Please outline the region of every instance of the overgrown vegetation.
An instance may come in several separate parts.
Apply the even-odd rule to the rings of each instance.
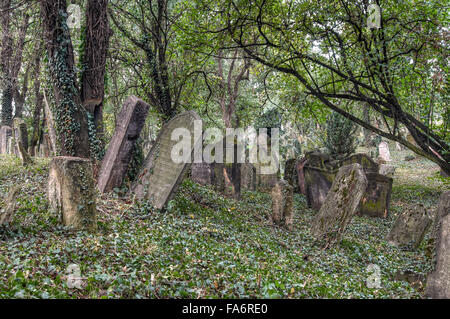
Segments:
[[[355,216],[339,247],[322,251],[314,242],[309,233],[310,222],[316,213],[307,208],[304,196],[295,195],[295,209],[294,230],[290,232],[268,223],[267,217],[271,208],[270,194],[244,191],[240,202],[225,198],[208,187],[203,187],[186,180],[165,213],[151,211],[147,205],[119,198],[115,193],[98,198],[99,230],[96,234],[78,233],[59,225],[59,217],[48,214],[45,190],[47,177],[48,160],[39,160],[25,171],[16,158],[2,157],[0,163],[0,198],[4,198],[9,188],[15,184],[23,184],[17,211],[11,228],[1,228],[0,236],[0,298],[28,297],[33,298],[184,298],[189,297],[238,298],[421,298],[423,294],[423,281],[409,282],[401,280],[404,272],[413,273],[422,279],[431,269],[433,252],[427,236],[416,252],[404,252],[387,244],[384,239],[398,214],[414,199],[424,203],[428,209],[435,210],[439,194],[445,187],[434,175],[437,168],[426,159],[404,164],[394,185],[391,214],[387,220]],[[66,270],[71,263],[79,265],[84,279],[82,289],[68,288]],[[381,289],[367,289],[366,280],[369,275],[366,270],[371,263],[381,267]],[[427,177],[419,182],[412,167],[419,167]],[[393,152],[394,160],[401,157]]]

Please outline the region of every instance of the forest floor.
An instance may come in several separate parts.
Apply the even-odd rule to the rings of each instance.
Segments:
[[[209,187],[203,187],[186,180],[164,214],[152,212],[144,205],[134,204],[113,193],[98,198],[98,232],[94,234],[73,231],[60,225],[58,217],[47,212],[46,187],[49,160],[36,158],[33,167],[21,167],[18,158],[0,157],[0,209],[11,185],[23,184],[15,216],[10,227],[0,227],[0,298],[284,298],[423,298],[424,278],[432,266],[433,247],[426,236],[418,250],[408,253],[391,246],[384,240],[398,214],[413,203],[423,203],[433,214],[441,192],[449,187],[438,176],[438,167],[424,158],[407,162],[402,160],[410,151],[390,153],[397,168],[393,190],[390,217],[383,219],[355,216],[347,230],[342,242],[338,247],[324,250],[316,245],[309,232],[309,226],[316,213],[307,208],[304,196],[295,194],[295,215],[294,230],[290,232],[268,224],[267,217],[271,209],[270,194],[258,192],[244,192],[242,200],[238,202],[218,194]],[[67,287],[67,270],[70,264],[79,265],[83,282],[81,289]],[[366,282],[370,274],[366,271],[369,264],[378,265],[381,271],[381,289],[368,288]],[[413,273],[408,282],[399,273]]]

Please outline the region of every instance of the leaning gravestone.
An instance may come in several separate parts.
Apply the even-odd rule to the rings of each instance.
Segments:
[[[279,180],[272,189],[271,193],[272,203],[272,214],[270,217],[271,222],[277,225],[284,226],[289,230],[292,230],[293,220],[293,187],[285,180]]]
[[[418,248],[432,222],[432,220],[423,205],[415,205],[402,212],[395,222],[386,240],[391,244],[405,250],[414,250]]]
[[[437,299],[450,299],[450,191],[446,191],[441,195],[436,216],[436,263],[434,272],[429,275],[426,288],[426,296]]]
[[[8,140],[12,135],[12,128],[8,126],[2,126],[0,129],[0,154],[8,154]]]
[[[122,109],[117,118],[117,123],[115,131],[101,165],[97,185],[101,193],[110,191],[116,187],[120,187],[126,174],[132,156],[132,152],[138,138],[144,125],[149,109],[149,105],[140,99],[134,96],[130,96],[124,103]]]
[[[367,186],[367,179],[360,164],[355,163],[350,165],[344,166],[340,168],[336,177],[317,216],[315,218],[312,225],[311,230],[312,235],[318,239],[326,239],[327,246],[337,244],[341,241],[346,228],[356,211]]]
[[[383,141],[383,142],[380,143],[378,147],[379,151],[379,157],[380,157],[382,161],[386,162],[390,162],[391,160],[390,156],[389,147],[388,143]]]
[[[183,154],[183,157],[187,156],[190,160],[193,150],[198,148],[202,142],[202,133],[198,134],[194,134],[194,121],[202,121],[195,111],[189,111],[176,116],[167,123],[161,130],[155,143],[145,161],[143,167],[130,191],[135,194],[136,199],[149,201],[151,205],[158,209],[162,209],[171,198],[176,191],[184,176],[188,168],[188,164],[186,161],[176,162],[172,157],[173,147],[181,142],[171,140],[174,130],[182,128],[190,133],[190,141],[189,154]]]
[[[92,231],[96,229],[97,225],[95,196],[92,164],[89,159],[74,157],[60,156],[62,157],[54,157],[51,162],[48,183],[48,195],[50,211],[61,216],[62,223],[67,226],[71,226],[79,230],[85,230]]]

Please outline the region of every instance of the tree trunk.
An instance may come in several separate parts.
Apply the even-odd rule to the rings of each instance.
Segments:
[[[83,71],[81,78],[81,97],[83,105],[90,114],[89,118],[94,121],[96,132],[96,136],[100,141],[100,150],[95,151],[103,152],[104,147],[103,134],[103,105],[105,82],[105,75],[107,54],[111,29],[109,28],[107,12],[108,0],[89,0],[87,4],[86,19],[86,26],[84,54],[82,58]]]
[[[8,126],[12,126],[12,86],[10,66],[10,59],[12,52],[12,38],[10,32],[10,24],[11,0],[1,0],[0,5],[0,22],[2,30],[2,48],[0,56],[1,87],[2,91],[1,105],[2,109],[1,116],[1,126],[7,125]]]
[[[39,141],[40,131],[40,122],[41,112],[43,104],[43,96],[40,90],[40,50],[36,56],[34,74],[37,75],[34,81],[34,85],[35,105],[33,113],[33,132],[30,144],[30,149],[29,151],[31,156],[38,156],[35,153],[35,148]]]
[[[86,158],[90,158],[90,148],[88,122],[86,111],[82,107],[81,96],[77,85],[76,76],[74,69],[74,56],[72,44],[69,31],[66,20],[67,18],[67,9],[65,0],[41,0],[41,13],[44,30],[44,37],[49,58],[50,74],[53,86],[54,104],[52,111],[56,126],[58,142],[57,154],[64,156],[76,156]]]

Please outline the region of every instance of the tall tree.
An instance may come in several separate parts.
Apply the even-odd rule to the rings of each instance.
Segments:
[[[12,90],[11,69],[11,63],[10,59],[12,54],[12,48],[13,42],[10,30],[11,9],[11,0],[0,0],[0,23],[2,30],[2,41],[1,45],[2,47],[0,55],[1,88],[2,92],[1,101],[1,106],[2,110],[1,115],[1,125],[12,126],[12,116],[13,112],[12,105],[13,94]]]

